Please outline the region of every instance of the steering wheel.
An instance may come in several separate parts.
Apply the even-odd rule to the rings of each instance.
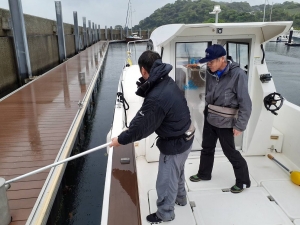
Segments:
[[[279,114],[274,111],[278,111],[282,106],[284,101],[284,99],[281,94],[275,92],[268,95],[264,98],[264,105],[266,109],[275,115],[277,115]]]

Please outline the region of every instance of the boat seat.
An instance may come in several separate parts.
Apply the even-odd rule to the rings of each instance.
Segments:
[[[219,190],[229,188],[235,184],[235,178],[233,169],[231,164],[225,156],[221,157],[216,157],[214,163],[214,165],[212,173],[212,178],[210,181],[192,182],[189,179],[190,176],[196,174],[198,170],[199,166],[199,158],[197,159],[190,159],[190,158],[186,161],[185,168],[185,176],[188,189],[188,190],[193,192],[196,191],[202,190],[217,189]],[[251,187],[255,187],[258,186],[257,182],[250,175],[251,183]]]
[[[252,187],[254,188],[247,189],[243,192],[239,194],[234,194],[230,192],[223,192],[220,190],[211,190],[191,192],[188,193],[189,200],[195,203],[195,207],[193,207],[193,211],[197,224],[198,225],[214,225],[218,224],[227,225],[237,224],[248,225],[294,225],[288,217],[284,213],[275,202],[269,201],[268,194],[264,188],[260,187]],[[188,224],[187,222],[182,224]]]
[[[188,225],[196,225],[196,222],[194,218],[192,210],[190,204],[188,204],[185,206],[179,206],[175,204],[175,218],[173,221],[169,222],[165,222],[164,224],[181,225],[185,224]],[[153,213],[157,211],[156,201],[157,199],[157,195],[156,190],[150,190],[148,193],[150,208],[150,213]]]
[[[272,181],[264,181],[262,182],[262,186],[267,190],[274,199],[276,202],[287,215],[290,219],[294,220],[296,219],[300,219],[300,187],[296,185],[289,180],[274,180]]]

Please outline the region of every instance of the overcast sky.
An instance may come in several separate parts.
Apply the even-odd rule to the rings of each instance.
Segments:
[[[128,0],[61,0],[63,13],[63,18],[64,22],[73,24],[73,11],[77,11],[80,26],[82,26],[82,17],[85,17],[95,23],[102,27],[106,26],[125,25],[126,19]],[[23,13],[45,18],[56,20],[55,5],[53,0],[22,0]],[[176,0],[131,0],[133,12],[133,25],[136,25],[141,20],[152,14],[157,9],[168,3],[174,3]],[[9,9],[8,0],[0,0],[0,8]],[[249,0],[250,5],[255,5],[264,4],[265,0]],[[281,3],[286,0],[269,0],[270,3]],[[294,2],[300,2],[300,0],[294,0]],[[229,2],[233,2],[230,0],[226,1]]]

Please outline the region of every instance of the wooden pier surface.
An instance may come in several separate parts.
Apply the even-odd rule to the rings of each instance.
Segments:
[[[89,86],[98,69],[101,59],[99,51],[104,43],[104,41],[100,41],[82,52],[26,85],[0,101],[0,177],[3,177],[6,181],[50,164],[54,162],[57,156],[76,115],[79,109],[78,101],[82,101],[87,92]],[[23,179],[11,184],[11,188],[7,192],[11,214],[13,219],[11,225],[24,225],[30,214],[45,182],[50,170],[48,170]],[[80,72],[85,72],[85,75],[79,75]]]

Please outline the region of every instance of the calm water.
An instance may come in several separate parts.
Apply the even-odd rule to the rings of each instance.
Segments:
[[[266,45],[266,61],[268,66],[269,72],[271,72],[276,87],[276,91],[280,93],[287,100],[299,106],[300,106],[300,72],[299,68],[300,64],[300,47],[291,47],[287,46],[283,43],[279,43],[271,42]]]
[[[105,178],[107,159],[106,150],[104,149],[84,157],[75,182],[78,185],[66,196],[68,203],[66,213],[68,213],[66,221],[61,224],[83,225],[99,225],[101,220],[102,204]],[[87,147],[89,149],[106,143],[106,136],[111,127],[113,116],[118,81],[126,58],[126,45],[121,43],[110,44],[102,82],[98,94],[98,101],[96,107],[94,119],[93,118],[90,134],[90,141]],[[268,64],[268,68],[272,75],[278,92],[282,94],[288,101],[300,105],[300,76],[298,68],[300,64],[300,47],[287,47],[282,43],[268,43],[266,47],[266,60]],[[146,44],[139,44],[137,47],[137,58],[146,48]],[[133,52],[133,62],[135,57]]]
[[[65,220],[58,222],[58,224],[87,225],[100,225],[101,218],[104,187],[107,161],[106,148],[85,156],[80,162],[79,170],[76,174],[74,171],[75,180],[70,181],[69,186],[71,190],[64,197],[67,203],[63,213],[68,214],[64,216]],[[121,74],[124,63],[125,63],[127,46],[123,43],[114,43],[109,45],[109,48],[102,81],[99,89],[95,114],[92,122],[91,120],[91,129],[89,135],[89,142],[86,149],[90,149],[106,143],[106,138],[113,121],[113,115],[119,78]],[[146,48],[146,43],[136,45],[137,58]],[[135,60],[135,51],[133,51],[132,57],[133,63]]]

